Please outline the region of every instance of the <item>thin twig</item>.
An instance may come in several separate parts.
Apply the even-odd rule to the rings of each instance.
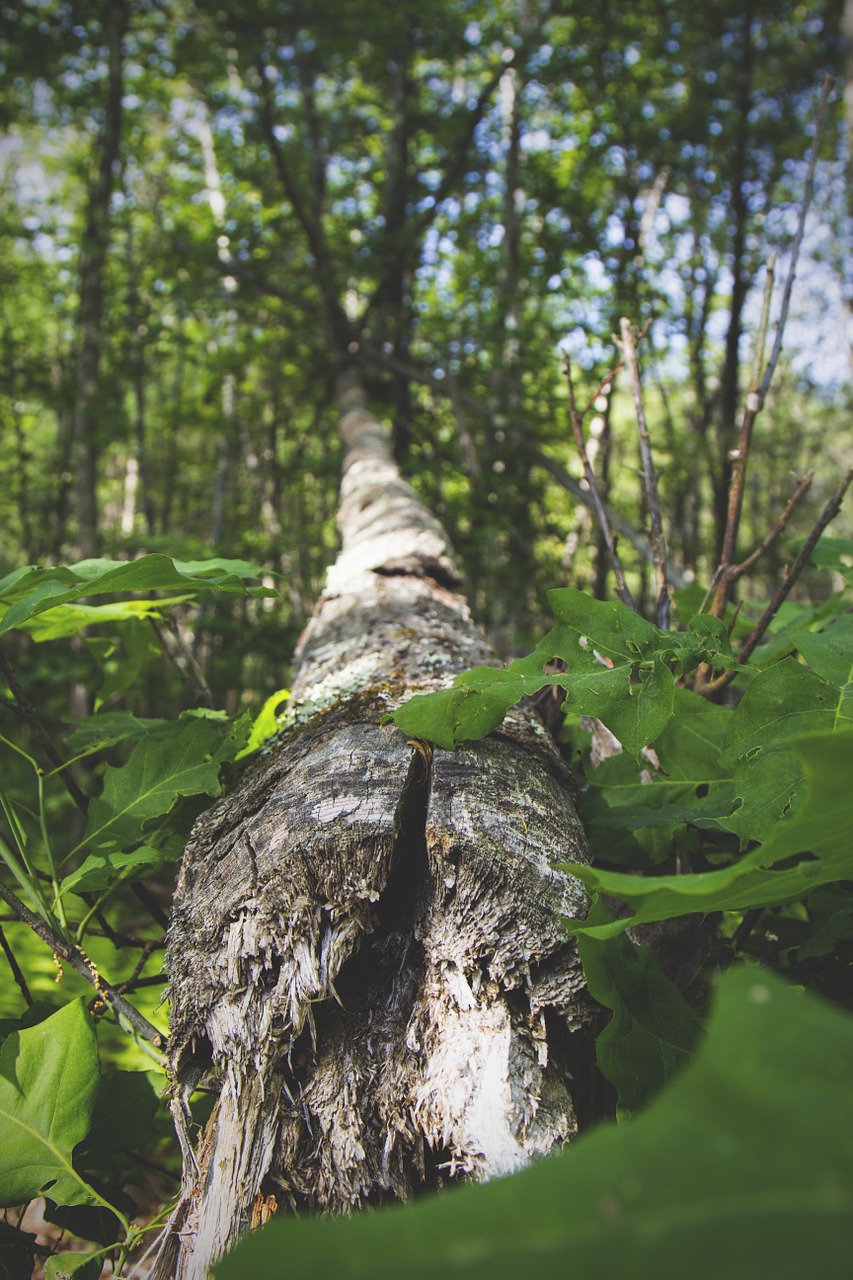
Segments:
[[[51,763],[60,773],[61,779],[73,801],[82,812],[87,812],[88,802],[87,798],[64,768],[64,761],[41,722],[35,709],[17,679],[14,670],[0,650],[0,668],[16,703],[21,718],[25,721]]]
[[[150,890],[142,883],[136,882],[131,886],[131,890],[141,904],[161,928],[166,929],[169,923],[168,918],[159,905]]]
[[[156,974],[140,977],[133,981],[129,979],[119,984],[117,989],[120,994],[126,994],[139,989],[155,986],[164,985],[168,980],[168,973],[161,971]]]
[[[743,417],[738,445],[731,456],[733,465],[729,494],[729,505],[718,579],[710,611],[716,617],[723,617],[731,585],[737,575],[733,576],[737,539],[744,495],[745,477],[754,422],[766,399],[781,353],[798,259],[814,185],[814,178],[828,102],[832,87],[832,78],[827,75],[824,79],[815,121],[814,132],[807,173],[800,205],[798,225],[793,244],[771,356],[761,378],[760,373],[769,318],[769,312],[775,269],[775,259],[769,262],[752,378]],[[694,690],[701,693],[708,686],[709,668],[703,665],[696,673]]]
[[[162,1032],[152,1024],[105,980],[80,948],[60,937],[43,918],[30,911],[13,893],[0,882],[0,897],[21,921],[27,924],[50,948],[54,954],[63,960],[91,985],[119,1017],[129,1023],[139,1035],[160,1050],[165,1050],[166,1039]]]
[[[710,611],[713,616],[723,617],[731,583],[730,573],[734,563],[745,489],[745,481],[754,424],[761,406],[757,387],[754,382],[750,387],[742,419],[738,445],[731,455],[732,470],[726,526],[720,563],[720,572]],[[755,370],[760,369],[766,337],[775,273],[775,261],[772,257],[768,265],[762,309],[756,345]]]
[[[611,386],[617,373],[624,367],[625,363],[624,359],[617,362],[608,372],[602,380],[596,390],[590,398],[585,409],[580,416],[582,422],[594,405],[597,399],[607,389]]]
[[[574,385],[569,354],[564,351],[564,370],[568,387],[570,406],[570,417],[572,428],[588,487],[614,572],[617,585],[617,596],[630,608],[636,612],[636,607],[625,579],[624,572],[607,516],[595,479],[589,458],[584,437],[581,418],[576,407]]]
[[[772,528],[759,545],[747,558],[730,570],[730,577],[732,581],[736,581],[753,567],[758,561],[770,548],[784,530],[794,510],[810,487],[813,479],[814,474],[810,473],[802,479]]]
[[[644,409],[640,374],[631,322],[626,316],[620,322],[621,340],[619,344],[624,356],[632,387],[639,438],[642,472],[649,512],[651,534],[650,538],[657,591],[656,610],[657,625],[662,629],[668,629],[670,618],[670,602],[667,583],[666,548],[662,524],[656,474]]]
[[[781,352],[799,254],[804,234],[806,218],[812,197],[816,167],[829,98],[833,87],[833,76],[825,75],[822,85],[822,90],[815,120],[814,132],[806,180],[800,207],[798,227],[792,247],[790,264],[785,284],[773,348],[759,390],[759,407],[764,401],[772,381]]]
[[[211,691],[200,666],[184,639],[176,622],[171,618],[162,624],[151,617],[150,621],[164,654],[172,664],[181,680],[201,705],[209,708],[213,706],[213,699]]]
[[[120,983],[117,989],[121,994],[125,994],[137,984],[143,969],[151,956],[153,948],[147,941],[143,947],[140,955],[129,978]]]
[[[25,976],[19,965],[1,925],[0,926],[0,944],[9,964],[15,981],[21,992],[25,1003],[30,1007],[33,1003],[33,998],[28,987]]]
[[[738,663],[742,664],[747,661],[763,637],[779,609],[798,579],[823,531],[839,511],[845,494],[853,479],[853,467],[850,467],[824,508],[816,523],[804,542],[788,572],[761,617],[744,643],[737,656]],[[706,684],[701,691],[706,697],[727,686],[737,673],[736,668],[730,668],[715,680]]]
[[[761,407],[761,400],[758,388],[758,377],[763,360],[775,274],[775,255],[771,255],[768,264],[751,381],[743,413],[737,447],[728,454],[733,467],[729,484],[727,516],[720,560],[714,575],[714,586],[709,612],[713,617],[724,618],[732,584],[740,575],[737,571],[735,558],[744,497],[746,476],[754,424]],[[706,662],[697,667],[692,690],[702,695],[710,682],[711,668]]]

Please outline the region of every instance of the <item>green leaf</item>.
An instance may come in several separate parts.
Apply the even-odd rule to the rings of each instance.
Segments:
[[[147,737],[137,745],[127,763],[120,768],[108,767],[105,773],[103,793],[91,804],[86,834],[78,848],[87,847],[95,851],[122,848],[139,842],[143,822],[168,812],[178,797],[201,794],[216,795],[220,789],[218,764],[209,758],[220,741],[216,726],[205,719],[192,718],[176,737],[161,741]]]
[[[51,1198],[61,1204],[96,1204],[102,1200],[73,1168],[72,1150],[88,1133],[99,1085],[99,1062],[95,1031],[81,1000],[75,1000],[35,1026],[8,1036],[0,1050],[0,1206],[23,1204],[48,1189]]]
[[[674,840],[683,841],[686,826],[716,829],[732,813],[735,803],[732,770],[720,764],[721,747],[733,710],[676,687],[671,720],[655,740],[655,752],[661,767],[656,771],[649,762],[632,759],[624,753],[610,757],[588,773],[588,788],[581,798],[580,811],[592,845],[606,862],[648,862],[639,851],[653,846],[655,861],[669,857]]]
[[[425,739],[445,749],[453,749],[459,742],[482,738],[498,726],[512,705],[550,683],[566,691],[565,710],[599,718],[635,756],[664,730],[673,712],[674,680],[668,661],[684,672],[704,660],[732,661],[727,639],[716,620],[699,617],[696,634],[661,631],[619,602],[596,602],[573,588],[548,592],[556,623],[531,654],[502,669],[484,666],[459,674],[451,690],[415,696],[386,718],[412,736]],[[555,658],[568,665],[568,673],[554,673],[545,669]]]
[[[189,597],[180,596],[165,599],[149,600],[130,600],[100,605],[61,605],[50,607],[49,616],[40,615],[22,623],[21,627],[37,642],[59,639],[74,635],[88,628],[129,621],[138,621],[150,618],[161,618],[165,609],[182,603]]]
[[[595,716],[611,730],[627,751],[636,756],[664,730],[672,714],[674,691],[674,676],[659,658],[655,658],[648,669],[640,671],[638,682],[632,682],[630,666],[621,666],[610,670],[587,672],[577,676],[561,677],[560,684],[567,692],[566,707],[580,714]]]
[[[72,566],[47,569],[37,567],[16,571],[0,581],[0,600],[9,605],[0,621],[0,635],[50,609],[73,602],[83,597],[137,591],[180,591],[183,595],[213,590],[257,596],[274,596],[275,592],[263,586],[248,587],[243,579],[260,577],[267,571],[243,561],[215,559],[208,561],[179,562],[161,554],[150,554],[133,561],[115,562],[104,559],[82,561]]]
[[[251,731],[252,719],[251,712],[247,709],[231,717],[222,712],[222,727],[226,731],[220,734],[219,741],[211,754],[213,760],[220,764],[241,759],[246,753],[247,745]]]
[[[672,918],[693,912],[747,909],[801,900],[821,885],[853,878],[853,846],[850,839],[850,761],[853,756],[853,727],[833,733],[825,731],[791,739],[789,745],[805,778],[804,797],[799,809],[774,827],[766,842],[724,869],[694,874],[646,877],[574,864],[565,866],[593,892],[610,894],[633,907],[633,916],[605,924],[570,921],[571,932],[602,938],[614,936],[628,925]],[[810,854],[785,867],[778,865],[798,854]]]
[[[560,626],[560,647],[590,666],[601,659],[595,658],[595,652],[615,665],[650,656],[654,652],[659,635],[658,629],[619,601],[604,602],[597,600],[574,588],[549,590],[548,598],[553,614]],[[543,647],[549,647],[550,642],[547,637]]]
[[[125,883],[131,883],[166,865],[171,859],[160,850],[145,845],[128,853],[116,852],[90,854],[78,868],[62,879],[61,890],[63,895],[70,892],[81,893],[102,890],[121,878]]]
[[[817,567],[832,570],[845,576],[848,582],[853,582],[853,538],[836,537],[823,534],[810,554],[810,562]],[[797,554],[802,547],[804,540],[800,539],[788,543],[788,549]]]
[[[146,737],[169,737],[181,732],[182,724],[180,720],[171,721],[163,719],[137,717],[128,712],[102,712],[79,721],[76,727],[64,741],[68,751],[76,756],[106,748],[122,741],[137,741]]]
[[[837,950],[840,944],[853,940],[853,892],[839,885],[817,889],[807,900],[808,915],[812,924],[812,930],[808,937],[797,949],[798,962],[831,954]]]
[[[600,1004],[613,1011],[613,1017],[595,1041],[598,1067],[617,1090],[620,1116],[626,1116],[641,1107],[689,1062],[701,1029],[702,1022],[674,984],[663,974],[656,954],[650,947],[633,944],[624,933],[605,940],[580,935],[577,941],[589,993]],[[590,911],[590,923],[600,923],[613,919],[610,911],[599,904]]]
[[[837,724],[840,691],[790,657],[757,674],[730,720],[724,744],[724,763],[744,758],[748,754],[754,759],[778,744],[801,734],[825,728],[832,729]]]
[[[721,979],[707,1035],[693,1063],[637,1117],[619,1125],[607,1125],[576,1141],[567,1151],[509,1178],[456,1190],[411,1205],[340,1219],[279,1219],[246,1239],[214,1269],[217,1280],[281,1280],[333,1275],[340,1280],[448,1280],[514,1280],[528,1274],[547,1280],[576,1275],[587,1280],[632,1276],[669,1280],[753,1280],[756,1276],[793,1280],[812,1274],[824,1280],[846,1280],[850,1267],[850,1225],[853,1218],[853,1158],[848,1137],[853,1125],[853,1019],[761,970],[740,968]]]
[[[764,839],[775,824],[797,808],[802,801],[805,783],[801,759],[788,746],[797,735],[823,729],[832,731],[841,723],[842,691],[806,668],[791,656],[758,673],[729,721],[721,762],[734,765],[734,791],[739,804],[721,824],[738,835],[742,842],[752,839]]]
[[[853,612],[848,612],[836,618],[821,631],[797,630],[790,633],[793,643],[812,671],[839,689],[838,718],[853,720]]]
[[[95,1253],[66,1252],[54,1255],[47,1259],[44,1269],[45,1280],[83,1280],[99,1280],[103,1267],[103,1250]]]
[[[266,699],[260,711],[252,724],[251,730],[245,746],[234,758],[239,759],[252,753],[268,738],[278,731],[282,707],[290,697],[290,691],[286,689],[281,689]]]
[[[159,1103],[158,1094],[164,1083],[163,1078],[151,1072],[141,1071],[109,1070],[102,1074],[95,1113],[90,1131],[78,1150],[78,1162],[82,1168],[105,1167],[116,1154],[136,1148],[143,1149],[150,1145],[155,1117]]]

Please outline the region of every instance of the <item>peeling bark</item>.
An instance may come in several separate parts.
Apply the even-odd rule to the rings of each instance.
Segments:
[[[455,672],[491,658],[462,598],[446,537],[393,465],[388,432],[370,413],[354,371],[341,376],[339,392],[345,460],[339,515],[343,546],[300,644],[288,725],[236,788],[201,819],[187,848],[177,890],[169,940],[174,1114],[183,1125],[187,1098],[200,1081],[220,1090],[216,1108],[194,1154],[186,1141],[182,1198],[163,1240],[153,1276],[198,1280],[238,1235],[281,1207],[346,1211],[465,1176],[485,1178],[509,1172],[571,1137],[578,1126],[569,1086],[589,1010],[575,950],[559,919],[585,911],[584,890],[556,864],[586,855],[566,767],[531,710],[517,709],[490,739],[453,753],[425,751],[379,720],[410,693],[443,686]]]

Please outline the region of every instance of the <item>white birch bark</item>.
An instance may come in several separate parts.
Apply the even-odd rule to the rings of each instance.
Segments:
[[[175,1112],[201,1079],[220,1090],[216,1110],[193,1155],[187,1147],[182,1198],[161,1247],[153,1276],[199,1280],[236,1237],[280,1207],[349,1210],[467,1175],[482,1179],[508,1172],[570,1138],[578,1127],[569,1085],[589,1014],[576,954],[560,918],[585,912],[583,889],[557,866],[586,852],[565,766],[532,712],[518,709],[491,738],[453,753],[436,751],[431,763],[380,716],[410,693],[443,686],[459,670],[489,660],[488,648],[469,617],[444,533],[394,466],[387,431],[369,412],[355,372],[346,372],[338,384],[345,457],[339,516],[343,547],[301,641],[288,729],[234,790],[201,819],[186,852],[176,894],[169,948]]]

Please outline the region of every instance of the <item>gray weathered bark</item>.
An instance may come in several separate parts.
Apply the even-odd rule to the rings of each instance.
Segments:
[[[170,930],[171,1054],[179,1122],[187,1096],[201,1079],[220,1089],[215,1111],[194,1155],[186,1148],[182,1198],[161,1246],[153,1276],[199,1280],[236,1237],[280,1207],[347,1210],[467,1175],[482,1179],[513,1170],[571,1137],[578,1127],[569,1085],[589,1013],[576,953],[560,922],[585,910],[583,889],[556,866],[586,853],[565,766],[531,711],[517,710],[491,738],[454,753],[419,749],[379,718],[411,692],[443,686],[456,671],[490,659],[462,598],[445,535],[395,469],[387,430],[371,416],[355,372],[346,370],[338,382],[345,458],[339,517],[343,546],[300,644],[288,728],[236,788],[200,820],[184,857]]]

